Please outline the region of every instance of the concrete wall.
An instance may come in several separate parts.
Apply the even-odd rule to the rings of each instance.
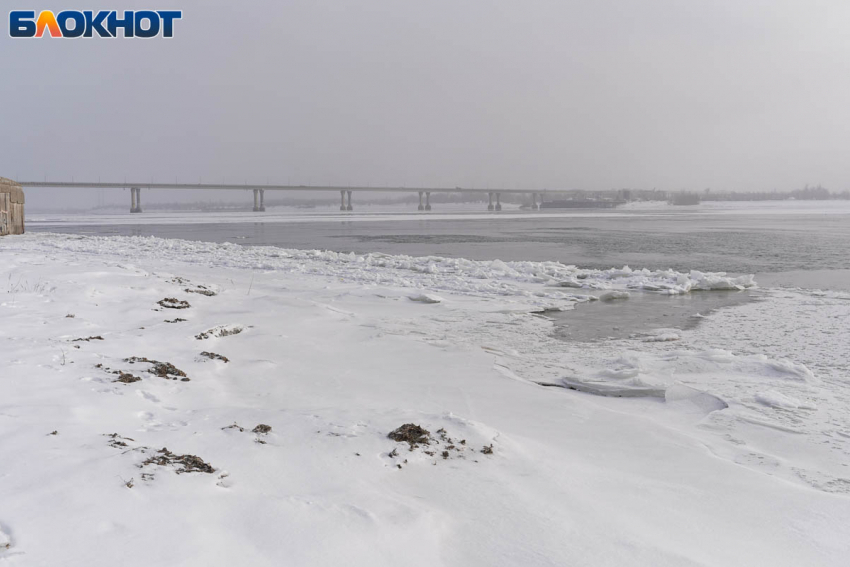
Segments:
[[[24,194],[22,188],[15,182],[6,178],[0,177],[0,236],[11,234],[24,234]]]

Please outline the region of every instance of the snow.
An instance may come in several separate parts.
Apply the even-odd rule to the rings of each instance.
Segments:
[[[3,553],[11,547],[12,540],[8,534],[0,527],[0,553]],[[0,558],[4,557],[0,554]]]
[[[644,342],[665,342],[676,341],[682,339],[678,332],[674,331],[665,331],[667,332],[662,332],[651,335],[643,339]]]
[[[745,275],[731,278],[724,273],[705,273],[693,270],[687,274],[678,273],[671,271],[664,272],[665,278],[658,278],[659,273],[649,274],[645,270],[635,273],[636,278],[627,285],[632,288],[671,294],[682,294],[694,291],[733,290],[742,290],[757,287],[753,275]],[[626,267],[622,273],[631,275],[632,271]],[[642,275],[651,277],[645,280],[639,277]]]
[[[720,375],[740,383],[751,383],[755,382],[774,383],[786,381],[816,382],[815,376],[806,366],[783,359],[772,360],[763,355],[736,355],[720,348],[699,352],[680,350],[655,356],[639,351],[630,351],[604,364],[601,370],[588,369],[586,376],[572,377],[565,380],[570,386],[580,382],[586,386],[593,385],[601,388],[604,383],[607,394],[625,395],[634,390],[644,391],[649,388],[653,391],[663,392],[666,388],[678,383],[709,383],[715,376]]]
[[[1,239],[0,352],[0,562],[9,565],[464,565],[845,565],[849,522],[847,353],[849,301],[799,290],[763,290],[764,300],[712,314],[674,341],[621,340],[577,344],[552,338],[550,321],[531,313],[542,308],[568,309],[598,292],[640,290],[686,293],[756,284],[721,274],[633,269],[585,270],[552,262],[511,262],[290,250],[133,237],[85,237],[33,234]],[[414,448],[386,437],[405,422],[420,425],[432,433],[433,445]],[[189,381],[161,378],[131,356],[172,363]],[[214,472],[179,472],[188,455],[200,457]],[[156,304],[168,296],[191,303],[187,309],[168,309]],[[425,306],[410,297],[436,295],[441,302]],[[113,371],[128,372],[142,379],[124,384]],[[230,362],[198,356],[203,351],[224,355]],[[556,287],[558,281],[579,281],[581,288]],[[259,423],[271,426],[269,433],[251,432]],[[213,289],[209,297],[185,289]]]
[[[806,409],[813,410],[817,409],[815,405],[810,403],[804,403],[797,399],[773,390],[769,390],[765,392],[760,392],[755,395],[755,400],[758,402],[770,407],[793,410],[798,409]]]
[[[49,235],[33,235],[43,246],[70,253],[98,254],[119,249],[130,258],[154,260],[180,260],[186,263],[258,270],[281,270],[309,275],[331,276],[352,283],[385,285],[451,292],[482,297],[505,296],[522,303],[557,308],[567,302],[586,301],[588,297],[557,291],[554,287],[561,281],[575,279],[587,290],[643,290],[674,294],[682,294],[700,290],[754,288],[756,283],[751,275],[732,277],[724,273],[680,272],[673,270],[634,270],[627,266],[607,270],[583,269],[557,262],[503,261],[478,261],[461,258],[415,257],[404,255],[338,253],[330,251],[286,249],[266,246],[244,247],[229,243],[221,244],[183,241],[150,237],[97,237],[53,238]]]

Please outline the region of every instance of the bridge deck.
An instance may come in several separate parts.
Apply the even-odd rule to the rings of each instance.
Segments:
[[[205,183],[194,184],[184,183],[147,183],[125,182],[86,182],[23,181],[18,182],[22,187],[39,188],[71,188],[122,189],[141,188],[146,189],[213,190],[250,190],[285,191],[328,191],[332,192],[347,191],[397,192],[458,193],[522,193],[531,194],[568,193],[572,190],[528,189],[488,188],[405,187],[397,186],[376,187],[372,186],[328,186],[292,185],[225,184]]]

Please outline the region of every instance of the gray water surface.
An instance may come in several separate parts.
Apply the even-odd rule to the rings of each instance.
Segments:
[[[573,310],[545,313],[555,324],[554,337],[565,340],[585,342],[650,336],[662,329],[688,330],[695,327],[707,316],[718,309],[734,307],[758,299],[758,292],[744,291],[703,291],[680,295],[664,295],[650,292],[632,291],[628,299],[579,303]]]
[[[562,217],[525,219],[518,215],[493,216],[477,219],[450,219],[430,220],[424,217],[386,221],[345,221],[314,222],[199,224],[126,224],[118,225],[30,224],[27,230],[104,235],[134,235],[307,249],[328,249],[342,252],[404,254],[510,260],[549,260],[601,269],[626,265],[636,268],[715,271],[762,274],[788,273],[787,278],[773,276],[773,285],[793,285],[798,279],[811,285],[811,271],[840,272],[829,276],[832,286],[850,290],[850,215],[794,214],[708,215],[687,212],[660,214],[624,214],[605,217]]]

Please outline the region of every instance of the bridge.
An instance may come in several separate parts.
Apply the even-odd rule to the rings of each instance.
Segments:
[[[370,192],[418,193],[419,199],[418,211],[431,211],[430,193],[475,193],[488,195],[487,211],[502,211],[501,194],[506,193],[531,195],[533,209],[539,210],[544,195],[563,194],[574,193],[567,190],[505,189],[455,188],[423,188],[390,186],[386,187],[358,186],[267,185],[234,184],[142,183],[119,182],[115,183],[105,182],[19,181],[20,186],[26,188],[110,189],[130,189],[130,213],[142,213],[141,196],[142,189],[205,190],[244,190],[253,192],[253,212],[265,212],[264,195],[265,191],[282,191],[286,192],[305,191],[316,191],[339,192],[341,200],[340,211],[353,211],[352,194],[357,191]],[[600,192],[606,194],[610,192]]]

